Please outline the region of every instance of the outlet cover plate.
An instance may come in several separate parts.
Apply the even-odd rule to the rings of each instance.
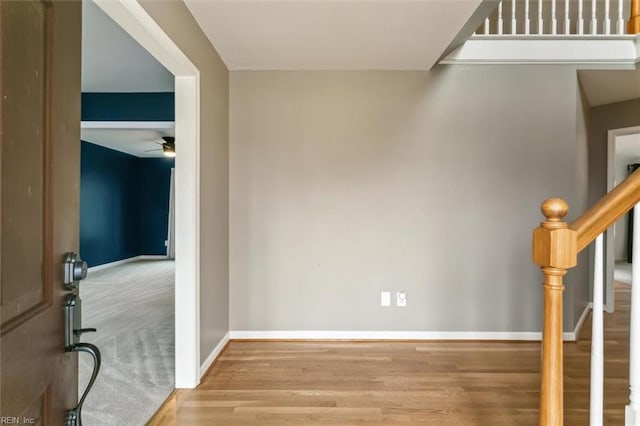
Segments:
[[[406,307],[407,302],[406,293],[405,291],[398,291],[396,294],[397,298],[396,299],[396,306],[401,307]]]
[[[391,292],[387,291],[382,291],[381,294],[381,306],[386,307],[391,306]]]

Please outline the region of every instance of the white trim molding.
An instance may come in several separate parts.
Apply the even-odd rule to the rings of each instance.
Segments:
[[[81,121],[81,129],[141,129],[173,129],[176,124],[172,121]]]
[[[589,313],[592,309],[593,307],[593,303],[589,302],[586,306],[577,322],[573,332],[568,334],[573,334],[571,339],[568,340],[575,341],[576,341],[579,333]]]
[[[501,332],[479,331],[353,331],[319,331],[315,330],[277,331],[263,331],[233,330],[229,332],[231,340],[426,340],[449,340],[456,341],[480,340],[487,341],[541,341],[542,337],[541,332]],[[572,332],[563,332],[563,341],[576,341],[576,330]]]
[[[640,36],[632,35],[604,36],[572,36],[542,35],[536,36],[515,35],[511,36],[474,36],[440,62],[446,64],[599,64],[625,65],[631,67],[640,62]]]
[[[165,255],[141,255],[137,257],[141,260],[168,260],[168,257]]]
[[[110,268],[116,266],[124,264],[133,262],[139,260],[165,260],[169,258],[165,255],[140,255],[124,259],[95,266],[88,268],[88,272],[93,272]]]
[[[614,284],[615,260],[614,245],[614,227],[607,228],[605,239],[605,282],[604,286],[605,292],[604,296],[605,302],[605,310],[609,313],[613,313],[615,309]],[[615,175],[615,158],[617,138],[621,136],[625,136],[635,134],[640,134],[640,126],[634,126],[630,127],[607,130],[607,192],[611,191],[620,182],[616,182]]]
[[[90,267],[88,269],[88,273],[89,273],[106,269],[116,266],[124,264],[133,262],[140,259],[140,256],[135,256],[133,257],[124,259],[107,263]]]
[[[211,366],[219,356],[229,341],[230,339],[230,334],[231,333],[227,332],[207,357],[204,362],[200,368],[200,380],[203,377]]]
[[[200,382],[200,220],[199,211],[200,189],[199,153],[200,141],[200,77],[199,70],[136,0],[94,0],[95,4],[119,25],[135,40],[175,76],[175,138],[181,142],[176,149],[175,181],[176,199],[176,224],[175,315],[175,388],[195,388]]]

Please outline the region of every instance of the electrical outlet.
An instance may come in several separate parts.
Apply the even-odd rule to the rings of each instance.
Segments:
[[[382,293],[381,291],[381,306],[385,307],[387,306],[391,306],[391,292],[387,291],[383,291]]]
[[[396,299],[396,306],[399,307],[406,307],[407,301],[407,296],[405,291],[398,291],[396,294],[397,298]]]

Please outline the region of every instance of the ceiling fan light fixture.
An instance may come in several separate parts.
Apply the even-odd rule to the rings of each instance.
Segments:
[[[176,156],[175,151],[175,145],[167,143],[164,143],[162,146],[164,156],[167,157],[174,157]]]

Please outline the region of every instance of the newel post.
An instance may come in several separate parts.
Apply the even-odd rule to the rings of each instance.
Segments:
[[[627,29],[629,34],[636,34],[640,33],[640,0],[631,0],[631,7],[630,18],[628,22]]]
[[[551,198],[543,202],[541,210],[546,219],[538,228],[533,231],[533,260],[541,269],[544,275],[544,309],[542,349],[540,411],[539,426],[561,426],[563,422],[563,379],[562,328],[563,307],[562,294],[564,289],[563,278],[569,268],[574,267],[577,262],[577,233],[569,228],[566,222],[562,221],[568,210],[568,205],[564,200],[557,198]]]

